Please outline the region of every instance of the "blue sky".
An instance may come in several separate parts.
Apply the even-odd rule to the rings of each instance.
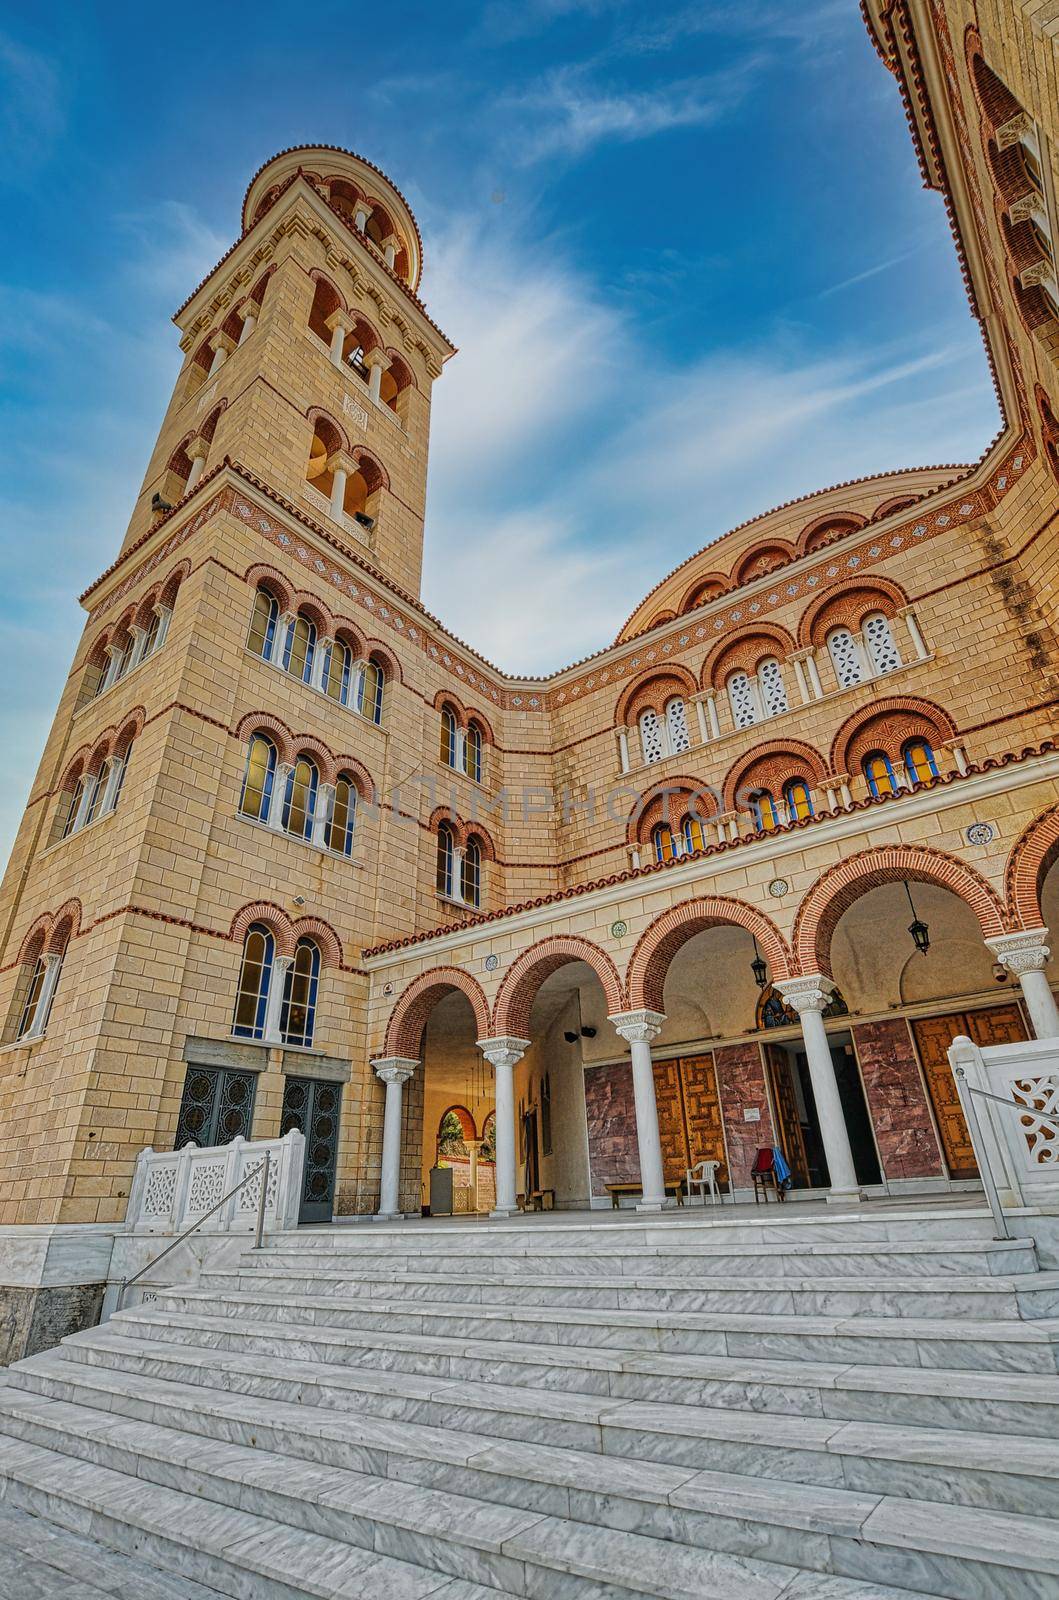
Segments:
[[[460,350],[435,389],[424,600],[460,634],[509,671],[549,671],[608,642],[644,593],[683,557],[745,518],[813,488],[891,467],[975,459],[999,424],[978,330],[970,317],[940,199],[923,191],[894,84],[875,57],[854,0],[496,0],[361,8],[229,3],[215,19],[119,3],[20,11],[0,33],[0,190],[10,228],[0,262],[0,403],[5,442],[0,524],[7,552],[0,643],[4,748],[23,780],[6,788],[0,835],[13,833],[84,618],[74,598],[114,557],[181,359],[169,315],[233,240],[248,177],[280,147],[316,140],[354,148],[389,172],[416,210],[426,242],[425,302]]]

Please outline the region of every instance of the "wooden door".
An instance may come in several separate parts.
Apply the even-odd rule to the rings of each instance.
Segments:
[[[718,1182],[727,1183],[728,1179],[722,1115],[712,1052],[700,1056],[681,1058],[680,1069],[689,1159],[687,1165],[693,1167],[703,1160],[719,1161]]]
[[[778,1127],[778,1137],[791,1172],[794,1187],[808,1187],[809,1171],[791,1065],[785,1052],[777,1046],[767,1045],[765,1053]]]
[[[688,1151],[681,1089],[680,1064],[676,1059],[654,1062],[655,1090],[665,1181],[672,1184],[683,1179],[688,1166]]]
[[[912,1027],[941,1137],[946,1163],[952,1178],[975,1178],[980,1175],[946,1052],[957,1035],[966,1035],[981,1047],[1024,1040],[1027,1036],[1019,1006],[1012,1004],[915,1020]]]

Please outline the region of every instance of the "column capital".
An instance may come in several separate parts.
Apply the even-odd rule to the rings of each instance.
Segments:
[[[376,1075],[382,1082],[402,1084],[411,1078],[420,1064],[419,1059],[392,1057],[372,1059],[371,1065]]]
[[[499,1036],[494,1038],[477,1041],[478,1046],[487,1061],[495,1067],[500,1066],[514,1067],[530,1046],[531,1040],[510,1036]]]
[[[830,1001],[835,985],[834,980],[819,973],[775,980],[773,986],[786,1002],[801,1016],[807,1012],[823,1012]]]
[[[650,1010],[644,1009],[608,1015],[608,1019],[620,1036],[629,1042],[650,1042],[659,1034],[666,1019],[665,1014]]]
[[[223,331],[218,331],[209,341],[211,349],[215,352],[219,349],[223,348],[226,354],[231,354],[237,347],[237,340]]]
[[[347,312],[340,308],[325,319],[325,324],[332,333],[338,328],[345,334],[352,332],[356,325],[356,319]]]
[[[333,474],[342,470],[349,477],[359,470],[357,460],[345,450],[340,449],[334,452],[328,459],[326,464],[327,468]]]
[[[384,370],[388,369],[391,363],[391,359],[384,350],[377,347],[364,353],[363,363],[367,368],[380,367]]]
[[[1044,971],[1050,958],[1049,930],[1044,926],[1032,929],[1015,931],[984,941],[999,962],[1015,975],[1030,971]]]
[[[789,659],[796,662],[804,662],[815,655],[816,647],[812,644],[801,648],[790,653]]]
[[[186,447],[186,452],[190,460],[202,459],[204,462],[208,457],[210,449],[210,442],[201,435],[197,435]]]

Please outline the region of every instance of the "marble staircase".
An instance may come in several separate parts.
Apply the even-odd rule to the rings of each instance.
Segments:
[[[440,1600],[927,1600],[1059,1600],[1059,1273],[1041,1272],[1032,1240],[996,1241],[988,1213],[968,1204],[829,1214],[710,1212],[675,1217],[410,1224],[302,1230],[204,1271],[195,1286],[156,1289],[154,1298],[9,1369],[0,1386],[0,1597],[158,1598]]]

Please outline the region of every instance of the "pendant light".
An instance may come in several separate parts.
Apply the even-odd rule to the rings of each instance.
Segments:
[[[766,961],[761,957],[755,937],[754,942],[754,957],[751,963],[751,969],[755,983],[759,989],[764,989],[768,981]]]
[[[917,916],[908,881],[905,880],[906,893],[913,918],[908,930],[911,935],[916,948],[920,953],[925,955],[928,951],[930,946],[929,930],[928,925]]]

